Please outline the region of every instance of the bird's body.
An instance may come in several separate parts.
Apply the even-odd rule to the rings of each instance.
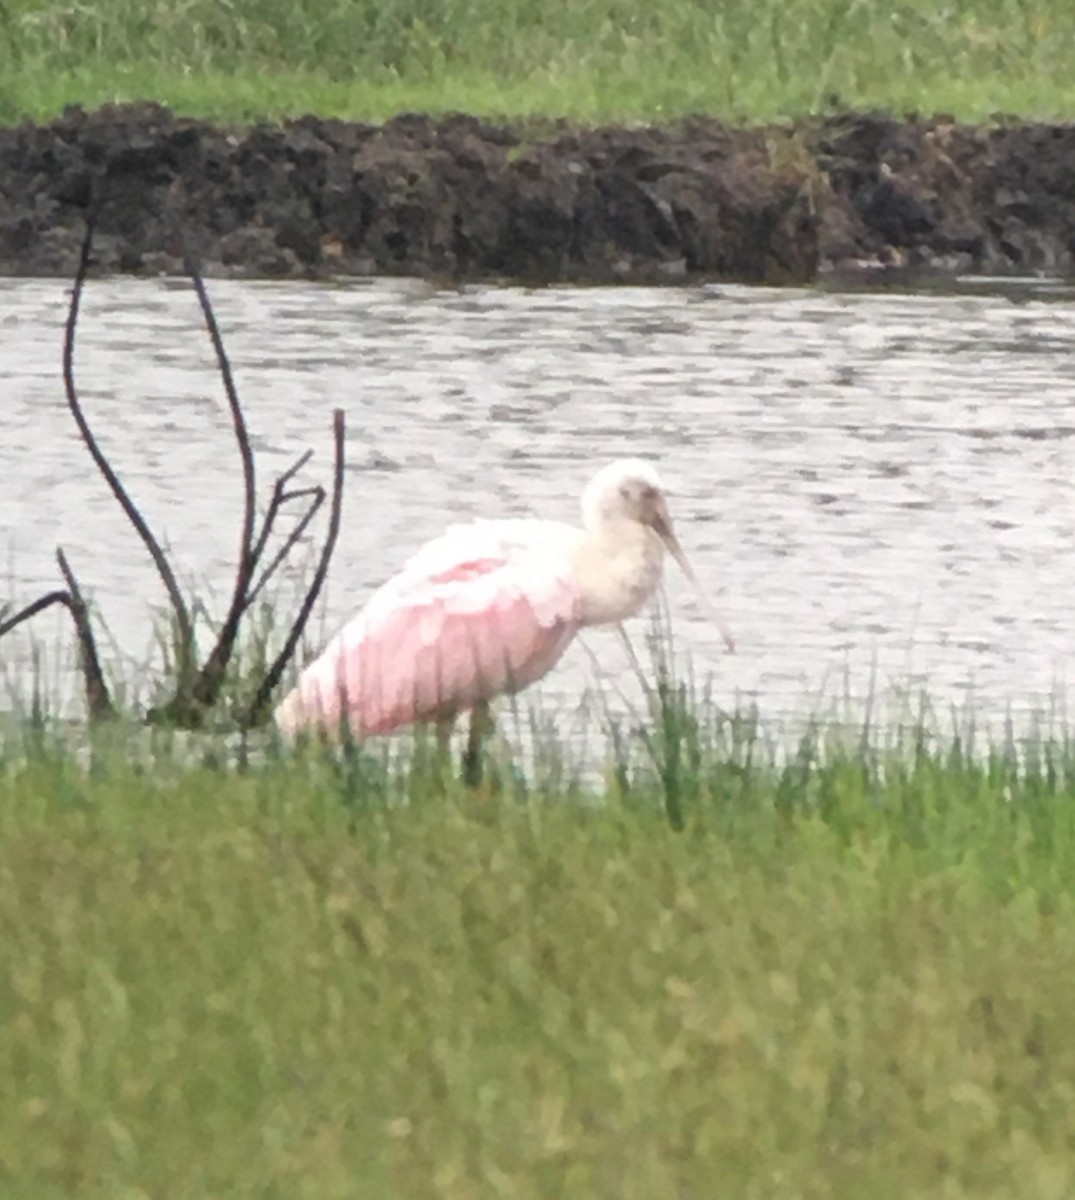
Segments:
[[[540,679],[555,665],[581,627],[618,623],[638,613],[660,584],[666,547],[688,568],[674,536],[655,471],[645,463],[629,460],[611,464],[597,475],[583,494],[583,527],[547,520],[484,520],[455,525],[423,547],[371,597],[365,608],[334,637],[276,709],[276,723],[288,734],[313,726],[331,733],[345,722],[356,737],[393,732],[402,726],[425,721],[449,722],[461,711],[483,707],[498,695],[515,693]]]

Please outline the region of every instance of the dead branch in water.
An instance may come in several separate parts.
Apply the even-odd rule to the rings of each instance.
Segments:
[[[0,623],[0,637],[2,637],[29,619],[57,603],[69,604],[71,598],[67,592],[61,590],[57,590],[45,594],[29,604],[9,618]]]
[[[313,451],[306,451],[275,480],[262,524],[257,528],[256,464],[244,415],[223,341],[200,271],[189,255],[185,260],[214,349],[229,408],[243,472],[243,506],[236,571],[229,605],[212,649],[202,665],[197,664],[193,619],[168,558],[98,443],[79,401],[74,374],[74,351],[81,298],[90,265],[94,227],[92,219],[87,224],[71,298],[63,350],[63,375],[67,402],[83,442],[112,493],[148,551],[167,594],[176,619],[176,676],[171,699],[144,714],[146,721],[191,729],[203,724],[205,716],[219,701],[238,639],[242,619],[305,534],[326,499],[325,489],[319,485],[288,488],[300,470],[309,462]],[[338,536],[342,509],[345,430],[343,410],[334,410],[335,462],[329,524],[317,567],[282,649],[257,687],[240,723],[247,728],[265,721],[271,697],[295,651],[324,582]],[[87,606],[62,549],[56,557],[67,588],[46,593],[8,618],[0,614],[0,637],[49,607],[62,603],[71,615],[78,639],[87,706],[91,720],[116,713],[100,665]],[[308,501],[302,515],[255,581],[255,577],[282,510],[289,504]]]
[[[265,585],[294,547],[301,539],[312,520],[325,500],[325,490],[319,486],[299,489],[284,496],[284,501],[301,498],[308,495],[312,497],[312,501],[305,513],[296,524],[279,550],[262,573],[257,582],[249,591],[246,601],[246,608],[250,607]],[[270,518],[266,517],[266,527]]]
[[[208,708],[214,704],[219,694],[238,634],[241,619],[248,606],[248,594],[255,567],[254,548],[254,533],[256,498],[256,481],[254,457],[244,416],[221,335],[199,269],[188,253],[184,258],[184,266],[193,283],[212,343],[232,418],[242,465],[244,484],[244,506],[238,562],[231,604],[212,650],[192,687],[191,700],[196,708]]]
[[[324,489],[319,486],[287,490],[287,486],[313,454],[307,450],[290,468],[277,478],[260,531],[255,536],[255,466],[249,435],[224,345],[200,271],[189,254],[184,262],[193,282],[217,358],[243,466],[244,484],[244,509],[239,556],[231,604],[210,655],[196,677],[189,696],[180,691],[155,719],[166,715],[184,725],[198,724],[202,713],[214,706],[221,692],[242,619],[258,595],[298,543],[325,499]],[[243,720],[244,726],[264,718],[268,701],[293,654],[324,579],[337,536],[342,499],[344,418],[340,409],[334,415],[336,454],[332,511],[323,556],[291,632],[280,655],[258,687],[255,699]],[[311,504],[255,584],[254,573],[265,550],[278,515],[287,503],[312,496]]]
[[[101,449],[82,410],[74,379],[74,352],[81,297],[90,264],[95,221],[92,215],[87,222],[66,325],[63,355],[63,376],[68,406],[78,427],[82,440],[107,484],[146,547],[168,595],[175,614],[179,638],[177,649],[177,665],[182,684],[186,686],[193,664],[194,636],[192,620],[175,576],[160,545]]]
[[[58,564],[68,586],[66,590],[55,590],[43,595],[0,624],[0,638],[41,612],[57,604],[62,604],[71,615],[80,649],[80,664],[83,676],[87,709],[90,719],[95,721],[115,716],[115,711],[101,667],[87,607],[76,579],[62,551],[59,547],[56,552]]]
[[[68,605],[75,626],[80,648],[80,663],[83,675],[87,708],[91,721],[114,717],[116,712],[110,697],[101,667],[87,607],[76,578],[68,563],[62,548],[57,548],[56,557],[60,570],[64,577],[70,599]]]
[[[312,450],[306,450],[296,462],[275,481],[272,495],[261,530],[253,547],[251,558],[251,575],[262,557],[276,518],[283,505],[300,494],[314,490],[321,491],[323,496],[323,489],[302,489],[297,492],[285,493],[286,486],[310,459],[313,454]]]
[[[325,579],[338,536],[342,512],[342,499],[345,464],[345,419],[342,409],[335,409],[334,414],[335,455],[333,492],[328,529],[319,562],[305,598],[282,649],[259,686],[242,722],[245,728],[264,722],[270,699],[297,647]]]

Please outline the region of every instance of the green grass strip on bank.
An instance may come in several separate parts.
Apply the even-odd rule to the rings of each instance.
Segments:
[[[1064,0],[956,0],[943,6],[908,0],[721,0],[717,3],[677,0],[651,5],[635,0],[402,0],[387,3],[347,0],[186,0],[97,0],[75,5],[54,0],[3,0],[0,4],[0,120],[49,117],[71,102],[91,107],[114,100],[158,99],[190,115],[237,121],[310,113],[379,120],[402,110],[471,112],[482,116],[567,116],[585,120],[659,120],[697,111],[743,120],[772,119],[836,106],[950,113],[979,120],[997,112],[1055,118],[1075,114],[1075,10]]]
[[[0,767],[0,1191],[13,1196],[58,1197],[493,1197],[641,1200],[720,1194],[751,1198],[1066,1197],[1075,1127],[1075,1042],[1070,1035],[1075,972],[1075,752],[1065,745],[991,749],[916,735],[901,747],[815,736],[784,762],[755,740],[706,731],[674,712],[654,734],[654,771],[621,771],[600,806],[553,787],[472,793],[438,781],[418,759],[388,775],[366,757],[276,756],[202,766],[164,747],[136,755],[121,734],[75,754],[43,728],[9,740]],[[667,819],[673,779],[681,830]]]

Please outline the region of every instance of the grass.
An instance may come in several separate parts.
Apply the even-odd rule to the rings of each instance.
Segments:
[[[1002,112],[1055,118],[1075,115],[1075,79],[1068,68],[1075,45],[1075,12],[1065,0],[952,0],[936,5],[914,0],[675,0],[653,5],[634,0],[296,0],[185,0],[171,4],[160,0],[4,0],[0,7],[0,120],[49,117],[71,102],[93,107],[107,101],[155,98],[193,115],[237,121],[311,113],[380,120],[401,110],[461,110],[489,116],[568,116],[585,120],[660,120],[695,111],[757,121],[844,106],[951,112],[971,120]]]
[[[766,747],[751,721],[722,719],[663,678],[641,756],[613,762],[600,804],[579,803],[579,784],[525,783],[509,771],[475,793],[446,780],[420,752],[390,768],[359,752],[282,754],[268,742],[238,755],[206,742],[203,762],[156,732],[139,753],[122,727],[73,750],[46,721],[9,730],[0,757],[0,1194],[49,1197],[539,1198],[639,1200],[726,1195],[741,1198],[1068,1197],[1075,1137],[1075,1046],[1069,1034],[1075,971],[1075,748],[1059,742],[991,747],[914,730],[902,742],[867,733],[851,740],[819,725],[790,757]]]

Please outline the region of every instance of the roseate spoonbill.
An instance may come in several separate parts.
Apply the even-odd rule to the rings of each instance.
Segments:
[[[539,680],[553,667],[581,628],[616,624],[638,613],[661,582],[665,550],[674,557],[703,601],[707,603],[676,536],[656,470],[646,462],[628,458],[607,464],[587,485],[582,496],[582,527],[541,519],[480,520],[452,526],[422,548],[370,598],[367,604],[305,669],[275,711],[275,720],[285,735],[312,728],[328,734],[345,722],[356,737],[387,733],[413,723],[434,721],[443,744],[460,712],[473,710],[464,772],[470,779],[480,772],[480,743],[490,726],[489,702],[498,695],[514,693]],[[735,649],[731,635],[710,607],[730,651]]]

